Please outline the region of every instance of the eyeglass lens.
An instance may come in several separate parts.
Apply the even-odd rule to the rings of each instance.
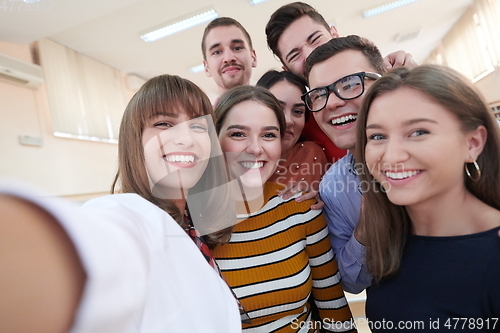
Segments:
[[[359,75],[352,75],[343,78],[337,81],[331,85],[327,87],[319,88],[313,90],[309,92],[308,97],[307,105],[310,110],[315,111],[321,110],[326,104],[332,90],[338,97],[346,100],[355,98],[359,96],[363,93],[363,78]]]

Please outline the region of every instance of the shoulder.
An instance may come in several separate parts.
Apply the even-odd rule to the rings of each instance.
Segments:
[[[302,141],[304,142],[299,142],[295,144],[292,148],[292,150],[291,155],[295,156],[308,157],[313,157],[315,156],[319,159],[326,155],[325,154],[322,148],[317,144],[311,141]]]
[[[352,155],[349,153],[343,157],[336,162],[328,169],[323,178],[327,178],[340,180],[344,180],[344,181],[348,178],[357,178],[354,170],[355,162]]]
[[[86,212],[101,216],[109,221],[113,221],[118,224],[123,226],[128,225],[131,229],[140,230],[140,234],[146,236],[148,240],[156,239],[155,234],[162,233],[174,234],[183,236],[185,232],[169,214],[157,206],[137,194],[131,193],[126,193],[122,194],[113,194],[90,200],[83,204],[81,209]]]
[[[304,193],[301,192],[296,194],[296,195],[285,200],[277,194],[279,191],[285,187],[275,183],[267,182],[265,185],[265,195],[266,203],[264,207],[260,211],[260,212],[272,210],[277,210],[289,215],[297,213],[305,212],[309,212],[311,206],[316,202],[315,199],[311,199],[300,202],[296,202],[295,199],[299,197]],[[315,212],[321,213],[321,210],[316,210]]]

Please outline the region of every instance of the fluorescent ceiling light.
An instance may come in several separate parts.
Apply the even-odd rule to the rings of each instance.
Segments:
[[[204,65],[202,64],[195,66],[190,69],[191,72],[193,73],[197,73],[203,71],[204,71]]]
[[[380,14],[387,11],[392,10],[411,3],[418,1],[419,0],[397,0],[399,1],[394,1],[390,3],[371,9],[367,10],[363,12],[363,17],[365,18]]]
[[[219,17],[218,13],[213,9],[205,9],[203,11],[189,15],[167,23],[162,25],[162,26],[149,31],[141,35],[141,39],[147,42],[151,42],[190,28],[205,22],[207,22]]]
[[[256,5],[266,1],[268,0],[249,0],[249,3],[252,5]]]
[[[42,1],[43,0],[23,0],[23,2],[31,4]]]

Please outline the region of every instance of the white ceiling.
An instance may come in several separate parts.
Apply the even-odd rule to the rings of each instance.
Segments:
[[[200,43],[206,23],[148,44],[139,38],[141,33],[151,28],[207,7],[212,7],[222,16],[234,17],[250,32],[258,59],[258,65],[252,75],[252,84],[266,71],[273,68],[279,69],[280,65],[268,49],[265,38],[264,28],[272,12],[290,0],[270,0],[258,5],[250,5],[247,0],[40,0],[37,11],[20,0],[3,0],[0,9],[0,40],[15,43],[27,43],[46,37],[50,38],[126,73],[134,73],[146,78],[163,73],[177,74],[195,82],[213,98],[216,94],[215,83],[202,72],[194,74],[189,72],[190,67],[201,64],[202,58]],[[383,55],[402,49],[412,54],[417,63],[421,63],[438,44],[440,40],[468,8],[474,0],[420,0],[401,8],[366,19],[362,18],[362,11],[392,1],[388,0],[308,0],[307,2],[317,9],[329,23],[335,24],[341,35],[356,34],[372,40],[380,49]],[[422,29],[418,37],[404,42],[396,42],[397,34],[404,34],[417,29]]]

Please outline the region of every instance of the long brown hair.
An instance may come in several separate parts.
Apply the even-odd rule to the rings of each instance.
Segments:
[[[171,200],[162,199],[153,195],[150,185],[145,165],[144,150],[142,142],[142,136],[145,125],[149,119],[158,115],[167,114],[174,112],[184,112],[191,118],[201,117],[209,115],[213,121],[213,111],[210,101],[200,88],[190,81],[175,75],[160,75],[147,81],[131,99],[124,112],[120,128],[118,148],[118,170],[112,186],[111,193],[117,192],[117,186],[122,193],[135,193],[156,205],[171,215],[181,226],[185,227],[183,215]],[[209,126],[209,135],[211,139],[211,157],[206,169],[198,182],[189,192],[188,199],[190,194],[198,194],[199,202],[196,208],[197,216],[203,214],[204,223],[222,223],[227,226],[232,224],[236,213],[232,208],[230,195],[219,186],[227,182],[224,160],[219,145],[214,126]],[[231,232],[230,228],[218,233],[208,236],[208,241],[217,243],[227,241]],[[214,207],[227,207],[227,209],[214,209]]]
[[[367,139],[365,130],[370,107],[375,99],[384,94],[402,87],[407,87],[421,92],[454,114],[460,122],[462,131],[468,133],[483,125],[487,131],[487,140],[483,150],[477,159],[482,175],[478,181],[473,181],[464,174],[464,185],[469,192],[485,203],[500,211],[500,135],[497,123],[481,96],[471,84],[456,71],[448,67],[433,65],[423,65],[413,69],[401,68],[391,71],[373,84],[365,96],[361,109],[358,114],[356,159],[364,170],[368,170],[365,157]],[[359,223],[359,227],[364,231],[365,243],[367,249],[366,256],[367,267],[376,280],[395,274],[399,270],[402,253],[407,239],[411,231],[411,222],[404,206],[399,206],[391,203],[381,187],[369,172],[360,172],[361,184],[370,184],[363,198],[363,206]]]

